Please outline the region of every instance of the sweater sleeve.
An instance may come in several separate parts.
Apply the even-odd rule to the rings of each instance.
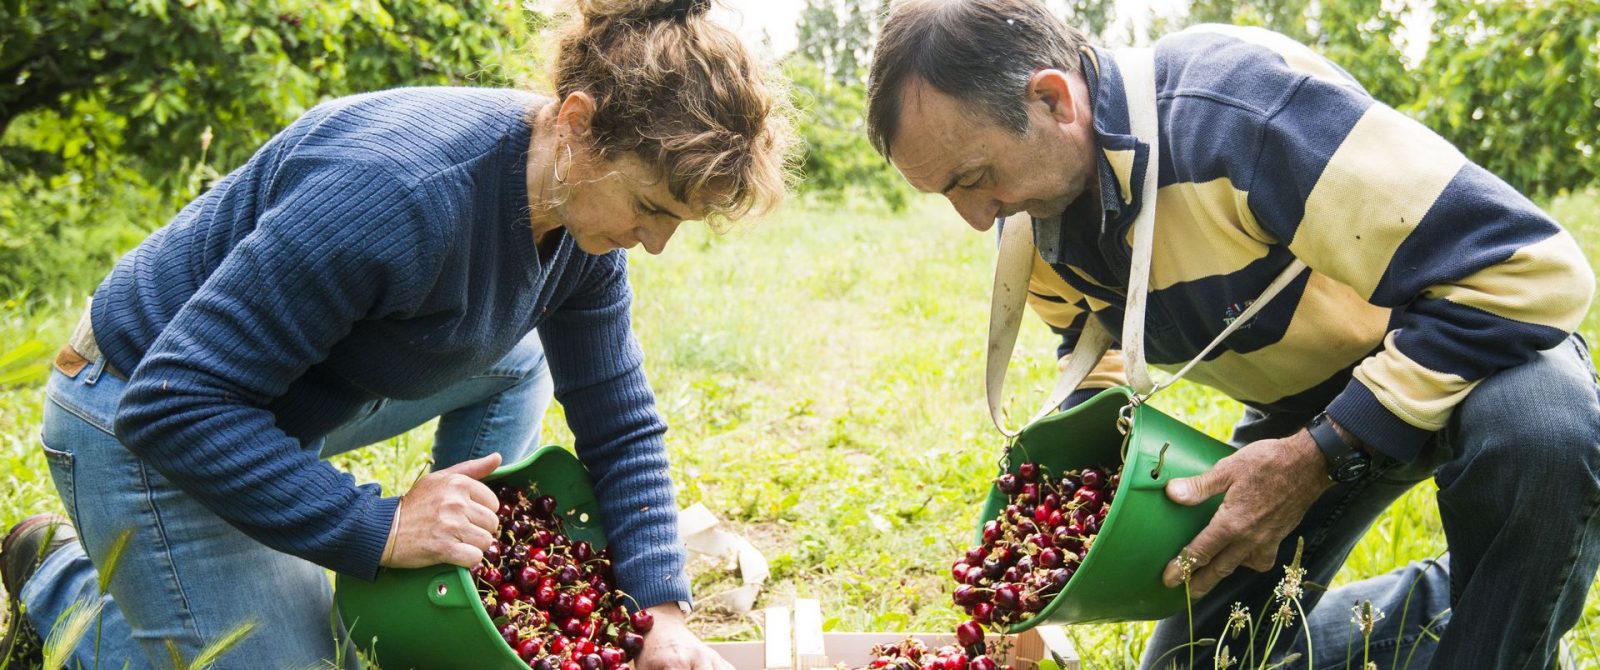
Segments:
[[[381,497],[377,484],[357,486],[352,477],[320,459],[318,453],[280,430],[266,406],[312,366],[323,360],[356,321],[394,308],[423,276],[421,255],[434,248],[422,240],[422,218],[405,189],[377,169],[324,159],[289,160],[281,167],[273,200],[266,204],[253,231],[241,239],[166,326],[132,374],[115,418],[115,434],[135,453],[215,513],[261,543],[341,572],[369,579],[375,575],[398,499]]]
[[[643,607],[692,598],[684,569],[686,557],[678,532],[677,514],[664,439],[667,426],[656,410],[654,397],[643,372],[643,354],[630,326],[631,293],[627,280],[626,255],[615,251],[596,260],[584,278],[585,285],[560,305],[538,329],[555,382],[555,392],[575,437],[577,455],[591,471],[619,586]]]
[[[1313,269],[1348,285],[1373,304],[1394,310],[1381,350],[1359,364],[1350,383],[1327,407],[1330,415],[1353,434],[1392,458],[1411,461],[1431,433],[1440,429],[1465,396],[1487,376],[1531,360],[1539,351],[1556,345],[1580,324],[1594,292],[1594,277],[1574,239],[1528,199],[1480,167],[1431,130],[1349,86],[1325,78],[1303,77],[1293,82],[1283,71],[1263,75],[1279,79],[1291,93],[1265,123],[1249,199],[1257,218]]]

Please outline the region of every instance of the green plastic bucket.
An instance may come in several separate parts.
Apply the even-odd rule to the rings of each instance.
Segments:
[[[375,580],[370,582],[340,574],[336,577],[335,604],[355,643],[380,667],[387,669],[463,668],[508,669],[528,667],[502,639],[480,601],[474,581],[466,569],[448,564],[418,569],[380,569]],[[569,537],[590,542],[597,550],[607,545],[587,469],[569,452],[557,446],[545,446],[518,463],[502,466],[483,481],[530,488],[555,497]]]
[[[1017,633],[1045,623],[1067,624],[1161,619],[1185,610],[1184,587],[1167,588],[1160,579],[1165,566],[1206,526],[1220,504],[1220,497],[1191,508],[1170,501],[1163,490],[1168,480],[1202,474],[1234,449],[1142,403],[1133,409],[1125,463],[1111,508],[1087,555],[1065,587],[1036,615],[1012,625],[1008,632]],[[1126,386],[1106,390],[1072,409],[1047,417],[1025,428],[1015,441],[1009,467],[1013,473],[1024,460],[1040,463],[1054,474],[1077,468],[1111,466],[1121,463],[1124,437],[1118,428],[1119,413],[1128,405],[1133,392]],[[1007,496],[992,486],[977,528],[980,545],[983,525],[1000,514],[1007,504]]]

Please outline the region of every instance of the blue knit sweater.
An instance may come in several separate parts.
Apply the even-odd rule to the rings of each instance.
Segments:
[[[424,398],[487,368],[537,328],[580,458],[592,471],[620,586],[645,606],[689,598],[663,439],[665,428],[641,368],[642,353],[631,331],[625,254],[587,255],[566,235],[542,261],[529,231],[525,154],[532,134],[525,115],[541,99],[507,89],[398,89],[340,99],[313,108],[119,262],[96,292],[91,314],[97,341],[113,366],[132,373],[116,417],[116,435],[133,451],[224,519],[268,546],[357,577],[374,577],[397,504],[374,484],[363,485],[320,459],[313,444],[376,398]]]

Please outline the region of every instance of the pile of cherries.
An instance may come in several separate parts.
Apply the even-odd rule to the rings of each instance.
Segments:
[[[1040,611],[1070,580],[1104,522],[1120,479],[1120,469],[1086,468],[1053,476],[1037,463],[1021,463],[1016,472],[1000,475],[994,485],[1009,498],[1003,512],[984,526],[981,545],[968,550],[952,567],[952,576],[958,584],[952,598],[971,618],[955,627],[957,643],[930,650],[923,641],[910,637],[901,642],[875,647],[866,670],[1015,670],[1009,665],[1002,668],[995,659],[1002,655],[1001,643],[986,640],[986,626],[998,631]]]
[[[997,652],[983,644],[980,629],[978,638],[969,642],[962,637],[962,646],[948,645],[930,650],[922,640],[909,636],[901,642],[874,646],[871,651],[872,659],[866,667],[870,670],[1000,670],[998,664],[990,654]],[[1006,666],[1006,670],[1011,670],[1011,666]]]
[[[981,639],[984,626],[1004,627],[1032,616],[1065,587],[1088,552],[1109,511],[1120,477],[1120,469],[1083,468],[1053,476],[1037,463],[1021,463],[1015,473],[1001,474],[994,485],[1008,497],[1008,504],[998,516],[983,526],[981,546],[972,547],[952,565],[951,574],[958,585],[952,595],[953,602],[971,617],[956,630],[964,646],[969,639]]]
[[[615,588],[609,551],[568,537],[552,496],[532,496],[519,487],[492,487],[498,497],[499,537],[484,550],[484,561],[471,569],[483,605],[507,645],[530,667],[539,670],[616,670],[630,667],[643,648],[645,636],[653,627],[653,617],[643,609],[630,614],[622,601],[628,597]]]

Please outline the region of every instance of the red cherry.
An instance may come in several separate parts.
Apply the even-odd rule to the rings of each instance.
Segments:
[[[1020,490],[1021,483],[1016,475],[1011,473],[1007,473],[998,477],[995,481],[996,488],[1004,494],[1009,496],[1014,495]]]
[[[1037,480],[1039,473],[1039,468],[1037,464],[1029,462],[1020,464],[1017,470],[1017,474],[1025,481],[1032,482]]]
[[[502,584],[498,590],[501,601],[509,603],[517,600],[521,594],[517,587],[513,584]]]
[[[1080,478],[1084,486],[1094,488],[1100,488],[1105,482],[1105,474],[1096,468],[1087,468],[1083,470]]]
[[[994,603],[997,608],[1004,610],[1014,610],[1018,608],[1020,601],[1020,593],[1016,586],[1012,584],[1003,584],[995,588],[994,597]]]
[[[621,634],[617,641],[618,646],[625,652],[630,659],[637,658],[643,647],[644,643],[644,637],[638,633],[630,632]]]
[[[525,661],[531,660],[540,650],[540,641],[536,638],[527,638],[520,641],[516,646],[516,654]]]
[[[599,654],[603,662],[605,669],[612,670],[626,662],[627,658],[625,652],[618,648],[608,646],[600,649]]]
[[[545,520],[554,520],[557,506],[557,502],[552,496],[541,496],[533,501],[533,511],[536,517]]]
[[[1054,548],[1047,548],[1040,551],[1038,557],[1038,561],[1041,566],[1047,568],[1054,568],[1059,567],[1062,563],[1063,558],[1060,551]]]
[[[965,608],[970,607],[984,600],[984,593],[975,587],[970,585],[957,586],[952,597],[954,604]]]
[[[587,617],[595,610],[595,603],[593,599],[586,595],[580,595],[573,601],[572,610],[573,616],[582,618]]]
[[[630,620],[633,629],[641,634],[648,633],[653,627],[655,617],[646,610],[638,610],[631,615]]]
[[[971,660],[968,665],[968,670],[998,670],[996,661],[987,656],[981,656]]]
[[[974,620],[968,620],[958,625],[956,629],[956,635],[958,643],[964,647],[969,647],[981,643],[984,639],[984,633],[981,624]]]
[[[531,593],[538,588],[538,585],[541,578],[540,571],[532,565],[528,565],[521,568],[517,573],[517,578],[516,582],[520,589],[527,593]]]

